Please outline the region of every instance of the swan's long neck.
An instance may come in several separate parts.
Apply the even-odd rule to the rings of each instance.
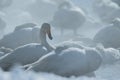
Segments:
[[[47,49],[49,53],[51,51],[55,49],[49,44],[48,43],[46,39],[46,37],[47,33],[43,30],[41,28],[40,33],[40,37],[41,45],[45,46]]]

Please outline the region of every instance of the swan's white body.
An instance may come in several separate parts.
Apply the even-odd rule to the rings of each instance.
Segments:
[[[16,26],[14,30],[14,31],[18,31],[25,28],[33,28],[38,25],[34,24],[35,23],[24,23],[24,24]]]
[[[83,49],[71,47],[71,48],[66,49],[62,51],[59,53],[57,53],[54,51],[46,55],[41,58],[36,62],[32,64],[31,63],[31,67],[30,69],[34,70],[38,72],[38,71],[47,72],[54,73],[62,76],[66,76],[68,77],[74,75],[74,76],[78,76],[85,75],[94,71],[101,65],[102,60],[100,55],[99,52],[94,49]]]
[[[120,32],[120,19],[118,19],[120,18],[116,19],[112,22],[114,23],[100,30],[94,37],[94,41],[98,43],[102,43],[105,48],[111,48],[109,47],[115,48],[119,48],[120,46],[120,34],[119,36]],[[107,36],[107,37],[106,38],[106,36]]]
[[[40,45],[36,43],[32,43],[32,44],[25,45],[18,48],[11,53],[9,53],[5,55],[4,54],[4,58],[0,60],[0,67],[1,67],[5,70],[7,70],[13,66],[13,65],[18,64],[24,65],[32,63],[36,61],[42,56],[48,53],[47,50],[47,49]]]
[[[19,64],[24,65],[32,63],[36,61],[42,56],[46,54],[50,51],[51,47],[50,49],[49,46],[47,42],[45,36],[46,38],[46,34],[48,30],[49,31],[48,29],[51,29],[49,28],[45,28],[44,30],[44,27],[42,27],[40,33],[40,39],[44,41],[41,41],[41,44],[35,43],[33,43],[22,46],[19,47],[12,52],[2,57],[2,59],[0,61],[0,67],[1,67],[5,70],[9,69],[9,68],[15,64]],[[49,27],[48,25],[47,27]]]
[[[71,5],[73,4],[70,4],[68,1],[67,4],[63,2],[62,4],[61,2],[61,6],[60,4],[58,11],[56,11],[55,15],[54,15],[52,23],[54,26],[55,27],[60,28],[62,32],[63,35],[63,31],[66,29],[68,29],[69,31],[69,29],[74,31],[74,33],[77,33],[77,29],[79,29],[79,27],[80,27],[85,23],[86,19],[84,11],[81,11],[83,10],[77,7]]]
[[[20,46],[31,43],[39,43],[40,42],[39,39],[39,31],[40,29],[36,27],[32,27],[28,25],[27,24],[25,28],[24,26],[26,25],[22,25],[19,27],[15,28],[15,31],[4,36],[0,41],[0,47],[4,46],[5,47],[14,49]]]

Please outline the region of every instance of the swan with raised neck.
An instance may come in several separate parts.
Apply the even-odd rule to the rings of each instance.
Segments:
[[[51,41],[53,38],[51,32],[51,28],[50,24],[46,23],[43,23],[40,29],[40,37],[41,45],[45,46],[47,49],[49,53],[51,51],[55,49],[48,43],[46,39],[46,34]]]

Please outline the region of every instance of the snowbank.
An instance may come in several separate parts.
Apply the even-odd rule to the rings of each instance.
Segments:
[[[101,67],[100,69],[96,71],[96,77],[88,78],[90,77],[80,76],[78,77],[72,76],[68,78],[59,76],[51,73],[45,73],[39,72],[41,73],[36,73],[31,71],[27,72],[24,71],[18,67],[14,67],[14,69],[13,69],[9,72],[5,72],[1,70],[0,71],[0,80],[119,80],[120,78],[119,73],[120,75],[119,67],[120,69],[120,65],[118,64],[114,64],[114,65]]]

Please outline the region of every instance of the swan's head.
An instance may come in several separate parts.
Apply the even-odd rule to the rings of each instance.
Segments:
[[[47,34],[50,40],[54,39],[53,38],[51,34],[51,28],[50,24],[47,23],[43,23],[41,29],[41,30]]]

